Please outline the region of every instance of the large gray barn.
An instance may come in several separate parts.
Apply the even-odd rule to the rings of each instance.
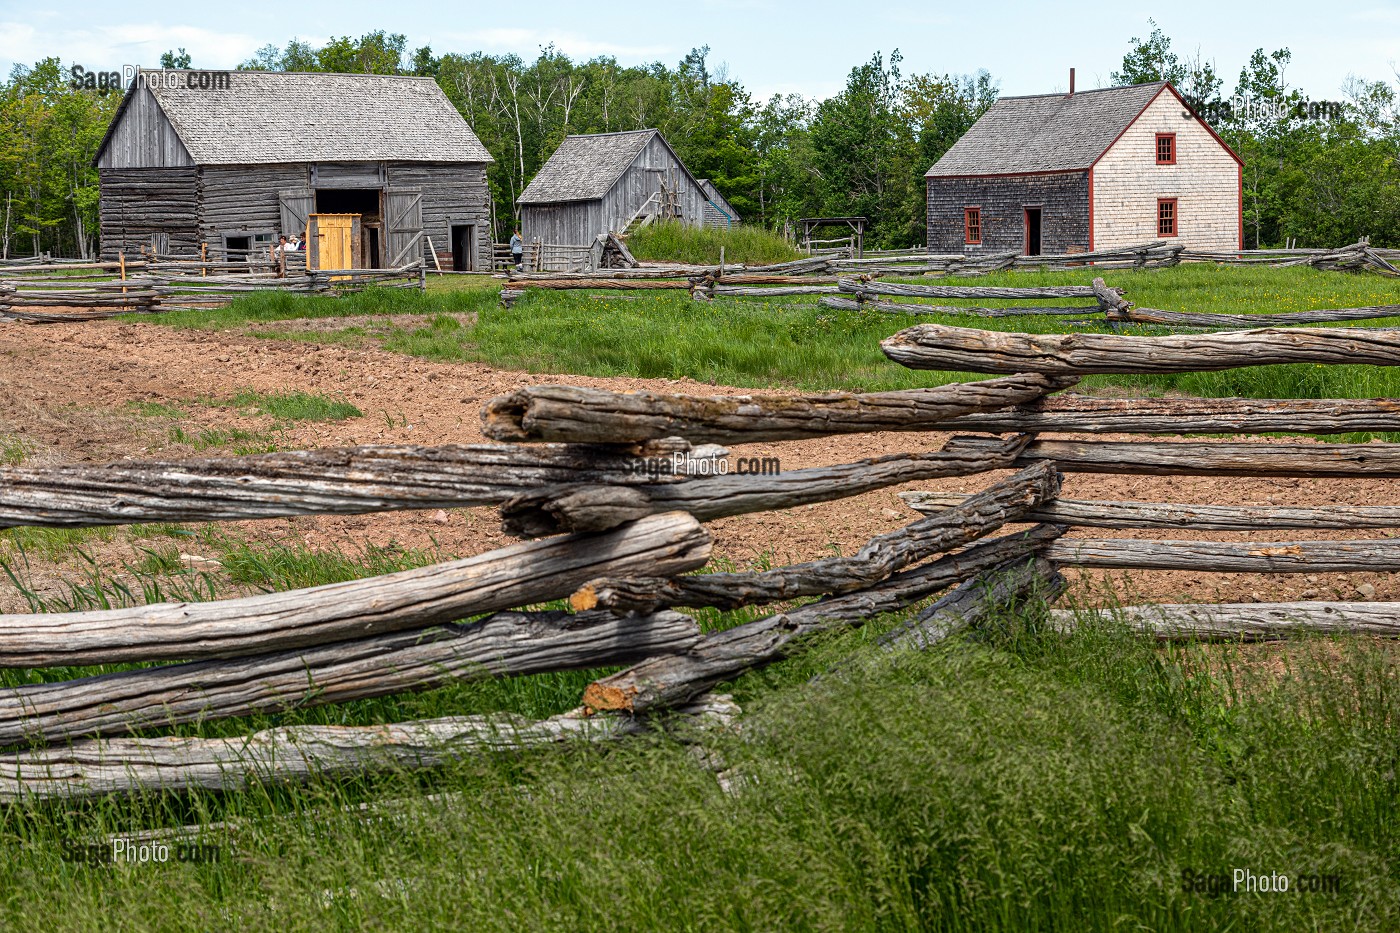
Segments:
[[[433,79],[384,75],[231,71],[223,87],[189,87],[179,72],[146,72],[127,92],[94,159],[100,175],[100,227],[103,256],[148,247],[189,256],[207,244],[211,256],[236,255],[274,243],[278,235],[304,232],[309,213],[360,214],[363,234],[360,262],[390,268],[425,256],[424,237],[459,270],[489,269],[491,252],[490,210],[485,175],[491,156]]]
[[[564,245],[591,245],[600,233],[625,232],[629,224],[648,217],[676,219],[690,226],[703,226],[708,199],[700,183],[688,170],[656,129],[566,137],[519,197],[522,234],[526,239]]]

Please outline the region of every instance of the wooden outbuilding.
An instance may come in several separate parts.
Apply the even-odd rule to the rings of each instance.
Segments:
[[[218,82],[184,80],[197,72],[143,72],[128,90],[94,159],[100,175],[100,226],[103,257],[149,248],[161,253],[196,255],[205,244],[211,258],[258,255],[277,241],[278,235],[305,235],[309,217],[320,214],[358,216],[354,262],[364,268],[397,267],[427,257],[426,241],[458,270],[489,269],[491,252],[490,207],[485,174],[492,157],[436,83],[430,78],[379,75],[234,71]]]
[[[1205,121],[1198,116],[1168,81],[1075,92],[1072,71],[1069,93],[999,99],[927,173],[927,245],[932,252],[967,254],[1017,252],[1027,255],[1071,253],[1167,240],[1197,250],[1242,249],[1242,161]]]
[[[707,203],[704,209],[704,226],[709,227],[732,227],[742,222],[738,213],[731,204],[727,201],[710,180],[701,178],[698,181],[707,199]]]
[[[644,223],[668,218],[696,227],[704,225],[706,206],[710,202],[703,188],[656,129],[566,137],[518,198],[523,238],[550,244],[589,246],[602,234],[627,232]]]

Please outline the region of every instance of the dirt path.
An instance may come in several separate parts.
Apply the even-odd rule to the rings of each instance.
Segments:
[[[316,392],[344,397],[365,414],[343,422],[292,425],[276,437],[283,448],[309,448],[371,443],[480,443],[479,410],[483,400],[522,386],[558,381],[617,390],[643,389],[707,393],[742,390],[684,381],[522,374],[471,363],[437,363],[373,349],[259,338],[248,334],[178,330],[162,326],[104,321],[50,326],[0,325],[0,433],[20,436],[30,448],[29,463],[192,456],[195,448],[169,440],[171,421],[136,414],[131,403],[175,404],[189,414],[178,423],[188,434],[201,427],[269,431],[273,420],[191,400],[230,397],[239,390]],[[774,565],[856,549],[873,535],[908,523],[914,515],[891,489],[830,503],[713,522],[718,554],[740,566],[767,559]],[[1199,477],[1068,476],[1064,494],[1069,497],[1232,504],[1312,505],[1393,503],[1400,499],[1400,481],[1275,480]],[[439,547],[447,556],[475,553],[508,543],[491,509],[462,509],[441,515],[425,512],[238,523],[238,533],[258,540],[298,541],[319,549],[396,541],[407,547]],[[1145,599],[1276,600],[1307,598],[1359,598],[1358,591],[1373,599],[1400,599],[1397,575],[1324,574],[1313,576],[1141,572],[1111,575],[1119,595]],[[786,470],[940,446],[947,435],[886,433],[735,448],[746,455],[778,456]],[[992,475],[915,484],[904,488],[974,491],[996,478]],[[1333,533],[1289,532],[1286,537],[1298,540],[1332,537]],[[1125,532],[1116,536],[1183,537],[1183,533]],[[1080,580],[1086,594],[1103,584],[1104,576]],[[0,609],[14,608],[15,595],[0,593]],[[1359,536],[1393,536],[1392,532],[1361,532]],[[1247,540],[1248,534],[1211,536]]]

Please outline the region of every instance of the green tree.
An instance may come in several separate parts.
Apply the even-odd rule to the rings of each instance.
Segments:
[[[161,69],[189,69],[191,65],[191,57],[182,46],[177,52],[169,50],[161,54],[159,62]]]
[[[1184,60],[1171,50],[1172,40],[1163,33],[1154,20],[1149,18],[1151,31],[1146,41],[1134,36],[1130,41],[1132,47],[1122,60],[1121,70],[1110,73],[1110,80],[1115,85],[1143,84],[1164,80],[1171,82],[1193,108],[1201,110],[1209,103],[1216,101],[1224,82],[1217,74],[1213,62],[1204,59],[1198,49],[1191,57]]]
[[[879,53],[850,72],[844,91],[818,105],[810,128],[811,142],[823,213],[834,216],[863,216],[868,218],[873,243],[894,246],[909,245],[923,226],[908,215],[910,199],[910,170],[918,155],[912,132],[896,117],[902,100],[899,65],[903,57],[895,49],[887,64]]]

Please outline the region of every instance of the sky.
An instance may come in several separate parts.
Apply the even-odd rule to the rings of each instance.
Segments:
[[[693,47],[709,45],[712,68],[722,66],[760,101],[777,92],[822,99],[840,91],[849,70],[875,53],[901,50],[904,74],[991,72],[1004,95],[1064,92],[1070,67],[1076,67],[1078,88],[1106,86],[1134,36],[1146,38],[1153,17],[1180,53],[1200,52],[1226,80],[1227,93],[1253,49],[1289,48],[1294,55],[1285,79],[1317,100],[1339,100],[1348,75],[1396,83],[1400,59],[1400,0],[1359,0],[1333,8],[1296,0],[1262,3],[1176,1],[1172,4],[1016,2],[801,2],[766,0],[707,0],[605,3],[550,0],[387,4],[357,0],[209,4],[69,0],[60,6],[28,0],[0,0],[0,68],[7,75],[12,67],[54,55],[92,71],[113,71],[125,65],[155,66],[163,50],[184,47],[197,68],[230,69],[268,43],[283,46],[294,37],[319,45],[332,36],[358,36],[377,29],[406,34],[410,50],[428,44],[437,53],[514,53],[529,59],[550,43],[572,57],[614,56],[625,65],[660,61],[672,66]]]

